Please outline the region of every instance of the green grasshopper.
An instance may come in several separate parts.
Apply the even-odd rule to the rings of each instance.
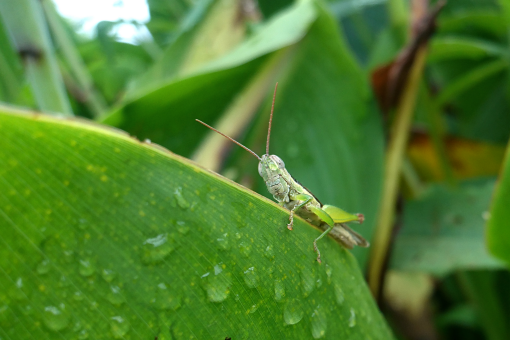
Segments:
[[[352,222],[362,223],[364,219],[363,214],[350,214],[337,207],[329,205],[324,205],[307,189],[291,176],[286,169],[283,161],[277,155],[269,155],[269,145],[272,119],[273,115],[276,92],[278,83],[276,83],[269,122],[266,146],[266,153],[261,158],[254,152],[240,143],[203,122],[197,119],[197,121],[243,148],[259,159],[258,172],[265,182],[268,190],[271,193],[278,204],[290,210],[289,223],[286,228],[293,230],[293,216],[296,214],[321,229],[323,233],[313,241],[314,250],[317,254],[317,261],[321,263],[320,251],[317,246],[318,241],[331,232],[332,237],[346,248],[351,249],[356,245],[363,247],[368,247],[369,243],[360,235],[348,227],[345,223]]]

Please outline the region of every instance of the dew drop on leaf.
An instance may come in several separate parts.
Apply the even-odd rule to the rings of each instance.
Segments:
[[[270,260],[273,260],[275,256],[274,249],[272,245],[268,245],[265,250],[264,255],[264,256]]]
[[[95,268],[91,261],[87,259],[82,259],[84,260],[79,260],[79,272],[81,276],[87,277],[93,275],[95,271]]]
[[[78,334],[78,339],[80,340],[84,340],[89,338],[89,335],[88,330],[85,329],[81,330]]]
[[[251,267],[244,271],[244,280],[246,284],[249,288],[256,288],[258,285],[258,276],[256,271],[254,267]]]
[[[292,299],[286,303],[283,314],[284,322],[288,325],[292,325],[296,324],[302,320],[304,313],[302,305],[302,302],[298,299]]]
[[[74,292],[73,296],[72,296],[75,301],[82,301],[84,298],[84,296],[82,292],[81,291],[78,291]]]
[[[352,308],[350,308],[349,326],[349,327],[353,328],[356,324],[356,314],[354,309]]]
[[[335,282],[333,286],[334,290],[335,298],[338,305],[340,305],[344,303],[345,297],[344,293],[339,283]]]
[[[325,266],[325,271],[327,276],[327,280],[328,284],[331,284],[332,280],[332,269],[327,263]]]
[[[217,275],[212,275],[209,273],[202,275],[203,286],[207,294],[207,297],[210,302],[221,302],[225,300],[228,296],[230,292],[231,281],[230,276],[222,272]]]
[[[124,297],[121,292],[121,288],[117,286],[111,286],[109,292],[108,292],[106,297],[108,301],[112,304],[116,306],[118,306],[122,305],[125,301]]]
[[[179,187],[174,191],[174,195],[178,206],[183,209],[188,209],[190,206],[189,202],[185,199],[182,193],[182,189],[183,188]]]
[[[156,307],[162,310],[176,310],[180,308],[182,304],[182,298],[175,292],[171,289],[169,289],[165,283],[161,283],[157,285]]]
[[[228,237],[228,233],[224,233],[218,238],[216,240],[217,249],[223,251],[230,249],[230,247]]]
[[[43,321],[46,327],[52,331],[58,332],[64,329],[68,326],[69,322],[69,317],[61,308],[53,306],[46,306],[44,312]]]
[[[178,232],[184,235],[188,234],[188,233],[190,230],[189,225],[188,227],[184,221],[177,221],[176,223]]]
[[[104,280],[109,283],[112,282],[116,275],[116,274],[113,270],[109,269],[104,269],[101,271],[101,275]]]
[[[175,250],[173,237],[171,239],[167,233],[161,234],[154,238],[150,238],[145,241],[143,245],[142,252],[142,262],[145,264],[156,264],[161,262]]]
[[[325,312],[321,307],[319,304],[314,310],[312,314],[311,315],[311,325],[312,335],[314,339],[319,339],[325,336],[327,328],[327,317]]]
[[[50,264],[49,260],[45,259],[38,264],[36,268],[36,272],[41,275],[48,273],[50,269]]]
[[[111,317],[110,328],[112,334],[115,339],[121,339],[125,337],[125,336],[128,332],[130,328],[129,324],[123,317],[119,316],[113,316],[115,317]]]
[[[315,288],[316,284],[315,273],[312,269],[307,268],[303,268],[300,273],[301,283],[301,289],[303,297],[308,297]]]
[[[20,277],[16,280],[15,285],[11,291],[10,292],[10,296],[15,300],[20,301],[24,300],[28,298],[28,294],[27,289],[25,286],[21,277]]]
[[[275,280],[274,283],[275,300],[279,302],[283,300],[284,299],[286,294],[285,292],[285,288],[284,283],[280,280]]]

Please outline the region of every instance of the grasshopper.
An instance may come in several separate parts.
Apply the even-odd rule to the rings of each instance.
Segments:
[[[323,230],[322,234],[314,240],[313,244],[314,250],[317,254],[317,261],[321,263],[320,251],[317,246],[317,242],[325,236],[329,234],[337,241],[346,248],[351,249],[356,245],[363,247],[368,247],[369,243],[359,234],[348,227],[345,223],[352,222],[362,223],[364,219],[363,214],[350,214],[337,207],[329,205],[324,205],[307,189],[291,176],[287,170],[283,161],[277,155],[269,155],[269,144],[276,92],[278,84],[276,82],[273,98],[268,130],[266,145],[266,153],[260,157],[254,152],[240,143],[196,118],[198,122],[228,139],[248,151],[259,160],[258,171],[266,184],[268,190],[279,204],[290,211],[289,222],[287,226],[289,230],[293,230],[293,221],[294,213]]]

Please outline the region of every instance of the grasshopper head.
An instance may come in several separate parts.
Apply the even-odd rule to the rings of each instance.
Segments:
[[[281,170],[285,169],[285,165],[283,161],[278,156],[265,154],[261,159],[258,166],[258,171],[261,177],[266,178],[272,177],[276,174],[280,174]]]

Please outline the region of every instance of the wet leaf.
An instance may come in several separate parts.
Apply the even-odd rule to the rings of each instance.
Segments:
[[[65,120],[1,108],[0,117],[0,224],[3,228],[0,243],[0,331],[1,337],[50,339],[73,338],[106,339],[118,338],[147,339],[172,337],[176,339],[241,339],[251,337],[259,339],[307,339],[311,338],[392,339],[391,335],[368,290],[354,257],[329,238],[320,245],[324,261],[323,266],[316,263],[311,241],[320,233],[302,220],[296,219],[293,232],[286,228],[288,213],[270,201],[155,145],[137,141],[120,132],[78,120]],[[344,292],[343,299],[337,300],[338,286]]]

